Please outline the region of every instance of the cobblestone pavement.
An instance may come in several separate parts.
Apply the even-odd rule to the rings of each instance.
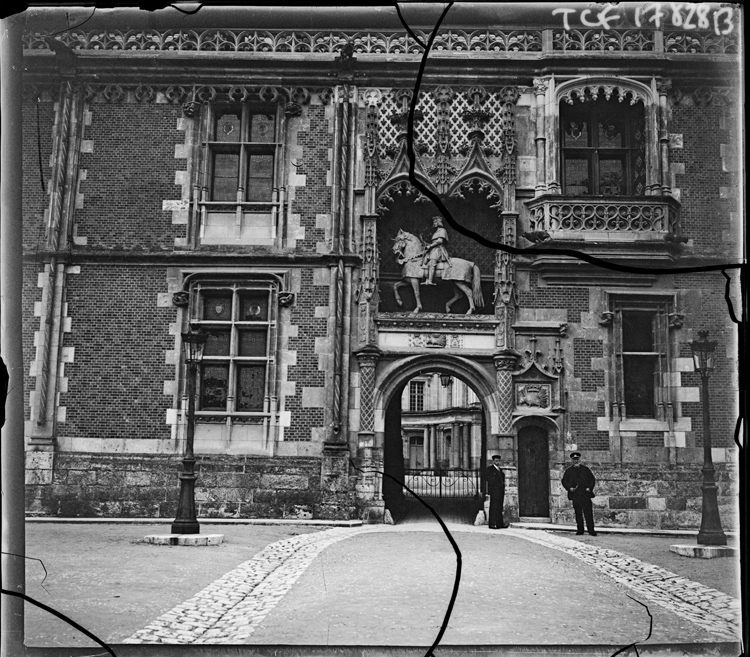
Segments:
[[[293,537],[270,544],[253,558],[229,572],[183,603],[175,607],[127,639],[122,643],[230,644],[243,642],[259,625],[323,549],[336,542],[355,535],[368,527],[338,528]]]
[[[441,532],[439,525],[373,525],[351,528],[339,528],[288,538],[269,545],[252,559],[235,568],[188,600],[174,608],[128,638],[123,643],[232,644],[245,643],[318,555],[327,547],[341,540],[366,533],[418,531]],[[654,603],[710,632],[718,640],[736,640],[740,633],[740,601],[720,592],[619,552],[588,545],[549,532],[513,528],[491,534],[500,538],[504,535],[517,537],[566,553],[592,566],[618,583],[631,589],[638,597]],[[450,531],[488,533],[488,528],[466,525],[449,525]]]

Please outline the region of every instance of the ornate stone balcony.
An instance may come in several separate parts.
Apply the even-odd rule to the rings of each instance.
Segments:
[[[542,195],[526,202],[530,215],[530,232],[545,231],[552,240],[602,242],[673,242],[679,234],[680,222],[680,203],[675,199],[667,196],[635,197],[573,197],[558,195]]]
[[[662,265],[670,266],[680,254],[682,244],[685,240],[680,234],[680,204],[675,198],[664,196],[628,197],[575,197],[549,194],[537,197],[525,202],[529,212],[529,233],[536,233],[535,237],[550,237],[528,246],[579,251],[614,263],[650,267]],[[534,255],[530,265],[544,277],[548,285],[597,285],[606,276],[623,277],[616,272],[602,269],[561,255]],[[631,274],[619,284],[637,286],[652,284],[654,276],[650,274]]]

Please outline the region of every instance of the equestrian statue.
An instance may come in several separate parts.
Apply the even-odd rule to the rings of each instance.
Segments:
[[[481,277],[479,269],[474,263],[463,259],[450,257],[447,251],[448,234],[442,223],[442,217],[436,216],[432,218],[435,230],[429,243],[425,243],[419,237],[400,229],[394,239],[393,252],[396,256],[397,262],[402,265],[401,280],[393,283],[393,290],[396,301],[399,306],[403,305],[398,289],[411,283],[417,305],[412,314],[422,312],[419,284],[428,286],[435,285],[434,278],[453,283],[456,294],[445,304],[445,312],[450,313],[451,306],[464,294],[468,300],[469,308],[466,314],[472,314],[476,308],[482,308],[484,303],[481,287]]]

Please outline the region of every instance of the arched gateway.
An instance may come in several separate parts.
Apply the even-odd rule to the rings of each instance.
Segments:
[[[352,386],[358,463],[362,466],[356,486],[364,517],[377,522],[391,501],[402,495],[403,486],[375,473],[386,472],[405,484],[408,469],[426,485],[456,489],[460,477],[467,490],[481,494],[481,478],[489,454],[501,453],[507,476],[505,504],[512,517],[518,517],[518,479],[519,447],[515,421],[522,416],[549,417],[555,425],[565,411],[561,398],[565,320],[559,314],[549,319],[523,307],[515,261],[509,252],[487,248],[454,227],[456,221],[495,243],[517,247],[521,206],[514,195],[517,182],[515,116],[519,90],[512,86],[487,89],[475,85],[461,94],[442,84],[420,98],[420,112],[428,129],[417,134],[427,137],[426,151],[413,162],[407,151],[408,121],[411,92],[403,89],[386,94],[372,89],[363,95],[369,129],[361,230],[363,263],[356,296],[356,330],[352,330],[352,345],[359,369]],[[399,403],[410,380],[428,374],[458,379],[476,394],[476,406],[467,414],[451,406],[440,427],[436,417],[403,417]],[[547,431],[546,450],[541,432],[523,431],[524,463],[533,468],[557,468],[562,430]],[[550,472],[526,512],[549,515],[555,493],[549,486]],[[451,282],[471,283],[471,295],[456,294]],[[426,189],[442,199],[445,212],[428,201]],[[459,272],[466,261],[472,263],[470,279]],[[388,130],[376,130],[383,117],[388,117]],[[541,479],[527,469],[524,481]],[[430,470],[431,482],[417,472]],[[453,134],[456,148],[448,147]]]
[[[382,460],[384,476],[381,481],[380,492],[384,506],[395,516],[404,499],[400,481],[433,504],[438,500],[459,503],[464,513],[471,511],[481,500],[481,478],[486,465],[488,443],[492,444],[491,436],[498,431],[498,412],[500,400],[494,381],[494,366],[492,362],[482,363],[451,354],[422,354],[384,360],[376,376],[374,401],[375,429],[374,444]],[[419,445],[419,458],[410,442],[407,419],[402,417],[402,392],[410,382],[425,378],[427,374],[446,381],[459,380],[473,392],[480,407],[469,417],[460,422],[440,411],[434,414],[438,422],[425,429],[424,443],[420,436],[410,441]]]

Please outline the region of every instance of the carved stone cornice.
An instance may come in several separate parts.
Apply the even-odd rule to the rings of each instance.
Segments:
[[[349,46],[352,55],[362,58],[371,55],[407,56],[422,55],[423,47],[414,37],[402,30],[326,30],[314,31],[302,29],[165,29],[159,30],[143,28],[134,30],[69,30],[53,37],[75,51],[98,51],[120,57],[148,52],[158,56],[178,52],[297,55],[331,55],[340,53]],[[650,54],[656,52],[656,35],[651,25],[643,29],[554,29],[551,44],[544,43],[541,29],[486,28],[473,30],[440,29],[432,49],[463,56],[470,52],[512,55],[518,52],[591,52],[599,56],[618,56],[621,52]],[[674,55],[697,55],[736,54],[739,47],[738,29],[729,34],[674,29],[663,33],[664,52]],[[23,34],[24,51],[48,51],[47,34],[39,32]],[[431,35],[416,29],[415,35],[424,44]]]
[[[621,102],[627,101],[631,106],[640,101],[647,105],[650,99],[647,88],[631,84],[626,81],[618,82],[584,79],[565,88],[564,92],[560,94],[559,100],[572,105],[575,101],[584,102],[588,100],[597,100],[601,95],[607,100],[614,98]]]
[[[238,103],[252,101],[271,103],[284,103],[291,108],[308,104],[311,98],[311,93],[307,88],[299,86],[279,87],[266,85],[250,86],[220,86],[206,85],[191,87],[183,85],[109,84],[89,84],[84,85],[84,97],[87,102],[130,103],[150,103],[167,102],[173,104],[182,104],[185,114],[189,116],[197,114],[202,104],[218,101]]]
[[[273,30],[221,29],[194,30],[190,29],[93,30],[88,32],[74,29],[54,36],[73,50],[108,52],[121,57],[145,51],[156,55],[177,52],[189,52],[296,55],[344,54],[344,56],[391,55],[411,56],[423,54],[423,45],[403,30],[381,31],[318,31],[282,29]],[[482,29],[468,31],[444,29],[436,37],[433,48],[445,52],[455,52],[462,55],[469,51],[489,52],[493,53],[538,52],[542,50],[542,30]],[[26,51],[50,50],[43,33],[35,32],[23,34],[23,46]],[[417,29],[414,34],[425,44],[431,34]]]
[[[506,349],[493,354],[493,360],[498,371],[511,372],[516,369],[518,361],[521,357],[520,353],[513,349]]]
[[[533,87],[535,95],[544,95],[549,87],[550,78],[548,77],[533,78]]]
[[[381,356],[382,358],[383,353],[380,349],[373,345],[367,345],[361,349],[354,351],[353,354],[357,359],[361,367],[374,367]]]
[[[493,334],[497,322],[493,316],[484,320],[476,319],[467,319],[463,316],[456,316],[434,313],[421,313],[417,316],[410,313],[380,313],[376,321],[380,329],[403,332],[428,331],[433,333],[442,332],[472,332]]]

